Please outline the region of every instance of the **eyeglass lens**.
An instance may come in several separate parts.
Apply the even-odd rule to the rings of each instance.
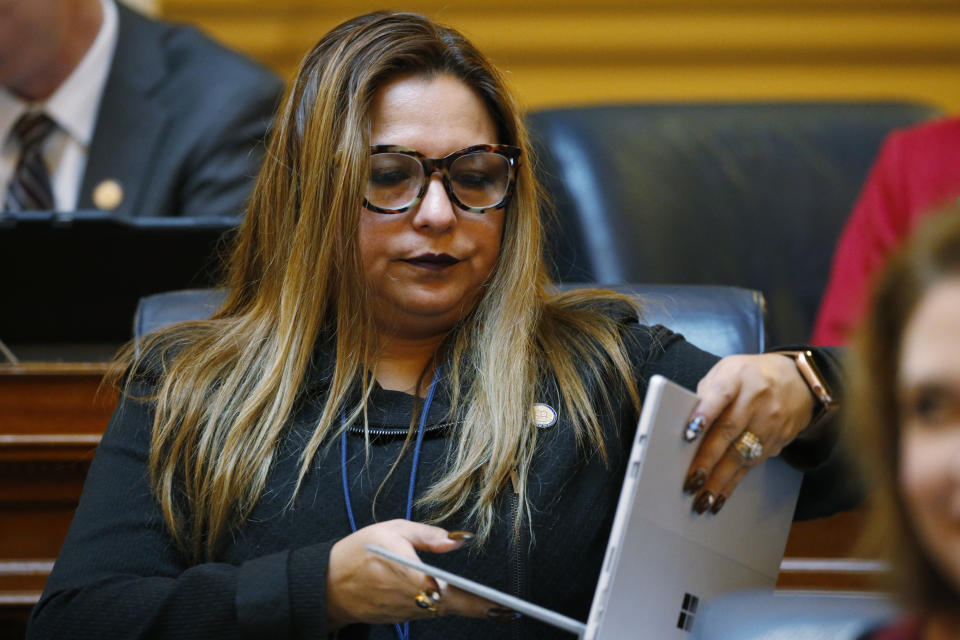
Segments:
[[[509,160],[498,153],[480,151],[457,157],[448,168],[449,184],[456,198],[467,207],[483,208],[498,204],[506,195],[509,179]],[[400,209],[407,206],[416,199],[425,180],[423,166],[417,158],[403,153],[379,153],[371,156],[371,169],[365,196],[369,204],[386,209]]]

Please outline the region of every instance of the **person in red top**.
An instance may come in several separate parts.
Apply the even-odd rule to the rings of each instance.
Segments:
[[[934,121],[891,133],[885,141],[835,250],[830,278],[815,323],[810,343],[820,345],[845,344],[852,330],[864,313],[866,293],[872,278],[920,220],[932,211],[956,201],[960,193],[960,117]]]

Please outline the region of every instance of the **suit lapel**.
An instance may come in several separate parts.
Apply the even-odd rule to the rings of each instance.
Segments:
[[[142,215],[140,199],[143,185],[147,179],[152,158],[169,121],[169,110],[156,99],[156,90],[167,73],[160,36],[166,27],[141,16],[118,2],[118,36],[116,49],[101,100],[85,172],[78,200],[78,208],[97,208],[95,200],[102,202],[103,198],[93,198],[94,191],[106,182],[115,181],[122,188],[122,201],[113,211],[124,216]]]

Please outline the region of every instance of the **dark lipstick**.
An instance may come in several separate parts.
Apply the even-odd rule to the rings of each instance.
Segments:
[[[439,254],[431,253],[426,253],[410,258],[403,260],[412,265],[422,268],[434,270],[441,270],[454,265],[461,261],[448,254],[444,253]]]

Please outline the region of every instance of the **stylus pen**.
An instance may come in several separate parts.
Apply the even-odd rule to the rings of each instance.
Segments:
[[[398,563],[431,576],[441,579],[452,585],[480,596],[484,598],[535,618],[569,632],[582,636],[586,628],[584,623],[492,588],[430,565],[408,559],[374,545],[365,545],[366,550]]]

